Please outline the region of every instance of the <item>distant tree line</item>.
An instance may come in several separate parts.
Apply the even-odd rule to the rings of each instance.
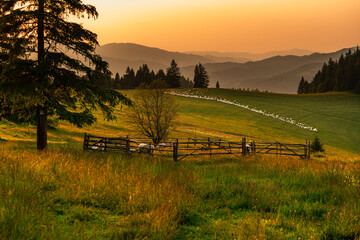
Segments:
[[[318,72],[313,79],[312,83],[308,83],[302,76],[302,78],[299,84],[297,94],[316,93],[321,93],[331,91],[353,91],[360,92],[360,51],[358,47],[357,50],[352,53],[351,48],[345,56],[342,54],[339,60],[334,62],[330,57],[329,63],[324,63],[323,67]]]
[[[137,88],[142,84],[151,84],[155,80],[164,80],[167,84],[169,88],[207,88],[209,84],[209,78],[207,73],[204,67],[201,63],[195,66],[194,75],[194,82],[187,78],[181,75],[180,69],[174,59],[172,61],[169,68],[167,68],[166,73],[161,69],[156,72],[156,73],[152,70],[150,70],[147,64],[143,64],[136,72],[133,68],[127,67],[126,71],[124,75],[120,77],[119,73],[116,73],[114,78],[109,77],[99,84],[105,88],[118,89],[133,89]]]

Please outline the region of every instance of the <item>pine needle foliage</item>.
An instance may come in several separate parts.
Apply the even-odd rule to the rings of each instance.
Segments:
[[[322,93],[332,91],[352,91],[360,93],[360,51],[358,46],[355,51],[349,50],[344,57],[343,53],[337,61],[333,61],[330,57],[329,63],[324,63],[322,69],[317,72],[313,79],[310,83],[306,81],[302,78],[299,84],[299,94],[314,93]]]
[[[209,85],[209,77],[205,68],[200,62],[199,64],[195,66],[194,73],[194,88],[207,88]]]
[[[323,152],[325,151],[323,145],[320,141],[319,137],[317,135],[314,140],[311,144],[311,150],[314,152]]]
[[[171,62],[170,66],[171,67],[167,68],[166,77],[166,81],[169,87],[172,88],[179,88],[180,86],[180,82],[181,76],[180,69],[174,59]]]
[[[95,48],[98,44],[96,34],[86,29],[80,24],[68,21],[70,16],[81,18],[87,17],[96,19],[99,15],[94,6],[85,4],[80,0],[59,0],[55,1],[47,0],[1,0],[0,6],[0,117],[15,121],[37,123],[38,129],[45,138],[41,148],[46,148],[46,132],[47,118],[51,117],[61,120],[65,120],[80,127],[94,123],[96,119],[92,112],[96,109],[100,109],[104,115],[105,119],[110,120],[115,118],[113,112],[116,105],[120,103],[131,104],[130,100],[118,92],[101,87],[101,83],[110,77],[111,73],[108,69],[108,65],[99,55],[95,54]]]

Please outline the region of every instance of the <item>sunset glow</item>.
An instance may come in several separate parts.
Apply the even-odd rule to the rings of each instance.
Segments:
[[[96,6],[100,14],[99,19],[95,21],[84,21],[85,26],[99,35],[99,40],[101,45],[113,42],[129,42],[176,51],[238,51],[259,52],[297,48],[326,52],[338,50],[342,48],[356,46],[360,41],[360,30],[358,26],[360,22],[360,15],[358,11],[360,7],[360,0],[315,0],[309,1],[289,0],[209,0],[183,1],[147,0],[120,1],[116,0],[88,0],[83,2]]]

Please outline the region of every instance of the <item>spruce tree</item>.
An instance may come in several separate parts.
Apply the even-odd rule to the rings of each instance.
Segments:
[[[166,80],[166,77],[165,72],[161,69],[156,73],[155,78],[155,79],[164,80]]]
[[[302,77],[300,82],[298,88],[297,94],[304,94],[305,86],[305,82],[304,77]]]
[[[183,77],[185,76],[181,76],[180,81],[180,87],[183,88],[193,88],[193,82],[189,80],[191,79],[187,78]]]
[[[325,92],[332,91],[334,91],[335,84],[336,80],[335,81],[336,71],[336,63],[330,58],[326,72],[326,77],[324,85],[325,85]]]
[[[311,144],[311,146],[310,146],[312,151],[315,152],[323,152],[325,151],[323,145],[320,141],[319,137],[317,135],[314,140]]]
[[[172,88],[179,88],[180,86],[180,80],[181,76],[180,69],[174,59],[173,59],[170,66],[167,70],[166,77],[166,81],[169,87]]]
[[[116,73],[114,80],[114,88],[116,89],[120,89],[121,87],[121,80],[120,82],[121,79],[119,73]]]
[[[126,72],[123,76],[120,81],[121,83],[121,88],[126,89],[132,89],[136,87],[135,73],[133,68],[127,67]]]
[[[220,85],[218,81],[216,83],[216,88],[219,89],[220,87]]]
[[[152,70],[151,69],[150,76],[150,82],[148,83],[150,83],[156,79],[156,75],[154,71]]]
[[[345,59],[343,54],[342,53],[338,63],[336,74],[335,80],[334,91],[341,91],[343,90],[343,86],[341,84],[342,81],[341,81],[345,74]]]
[[[304,85],[304,89],[303,94],[308,94],[309,93],[310,85],[307,80],[306,82],[305,80]]]
[[[313,80],[309,85],[309,92],[314,93],[318,93],[332,91],[355,91],[360,90],[360,51],[357,49],[353,54],[350,48],[348,52],[345,56],[341,54],[339,61],[333,61],[331,58],[328,63],[324,63],[322,70],[318,72],[315,76]]]
[[[204,67],[200,62],[199,64],[195,66],[194,73],[194,88],[207,88],[209,84],[209,78],[207,72]]]
[[[151,74],[150,70],[147,64],[142,64],[144,65],[140,66],[136,73],[136,78],[135,76],[136,81],[135,81],[136,83],[135,87],[141,86],[139,85],[142,83],[150,84],[153,79],[153,78]]]
[[[47,120],[49,116],[62,120],[66,120],[80,127],[84,125],[94,123],[96,119],[92,112],[95,108],[100,108],[106,119],[114,119],[113,110],[119,102],[130,103],[128,99],[118,92],[99,87],[94,83],[107,79],[110,75],[107,63],[102,60],[100,56],[94,53],[97,43],[97,35],[85,29],[79,24],[69,21],[69,16],[97,18],[98,14],[94,6],[85,4],[80,0],[60,0],[56,1],[46,0],[2,0],[0,4],[0,63],[1,67],[0,88],[0,116],[11,120],[15,118],[22,121],[37,122],[37,150],[47,150]],[[86,62],[70,57],[69,51],[85,58]]]

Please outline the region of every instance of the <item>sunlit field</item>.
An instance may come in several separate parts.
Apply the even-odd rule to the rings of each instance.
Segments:
[[[104,122],[98,113],[99,121],[93,126],[80,129],[63,122],[51,123],[48,153],[37,154],[35,143],[36,129],[26,125],[16,125],[2,120],[0,126],[0,138],[7,140],[0,143],[0,239],[230,239],[360,239],[360,159],[358,150],[359,144],[359,124],[356,120],[359,116],[359,97],[351,94],[333,94],[302,96],[248,93],[226,90],[208,90],[206,94],[232,99],[315,126],[319,129],[318,135],[325,146],[326,153],[314,154],[311,160],[296,158],[258,155],[250,158],[226,157],[191,157],[175,163],[171,158],[161,158],[142,155],[126,155],[119,153],[84,152],[81,147],[84,132],[102,136],[139,136],[130,125],[123,120],[127,108],[119,106],[116,111],[119,120],[113,122]],[[172,131],[172,137],[206,137],[238,140],[244,137],[259,140],[304,143],[305,139],[312,140],[317,134],[277,120],[262,116],[250,111],[217,102],[177,97],[180,112],[177,122],[177,128]],[[130,97],[134,92],[124,92]],[[336,109],[333,114],[330,109]]]
[[[178,97],[181,104],[188,107],[181,109],[183,115],[194,118],[198,117],[198,121],[205,120],[204,122],[212,124],[211,128],[220,130],[223,134],[228,132],[233,135],[248,136],[255,139],[282,141],[285,142],[293,140],[302,141],[306,139],[313,140],[315,135],[318,135],[323,142],[331,147],[359,154],[360,144],[360,95],[348,93],[337,93],[298,95],[246,92],[237,90],[212,89],[194,90],[189,92],[202,96],[213,96],[232,101],[236,101],[241,104],[287,118],[291,118],[297,122],[316,128],[318,132],[309,131],[279,120],[264,116],[242,108],[236,107],[227,104],[211,101]]]

